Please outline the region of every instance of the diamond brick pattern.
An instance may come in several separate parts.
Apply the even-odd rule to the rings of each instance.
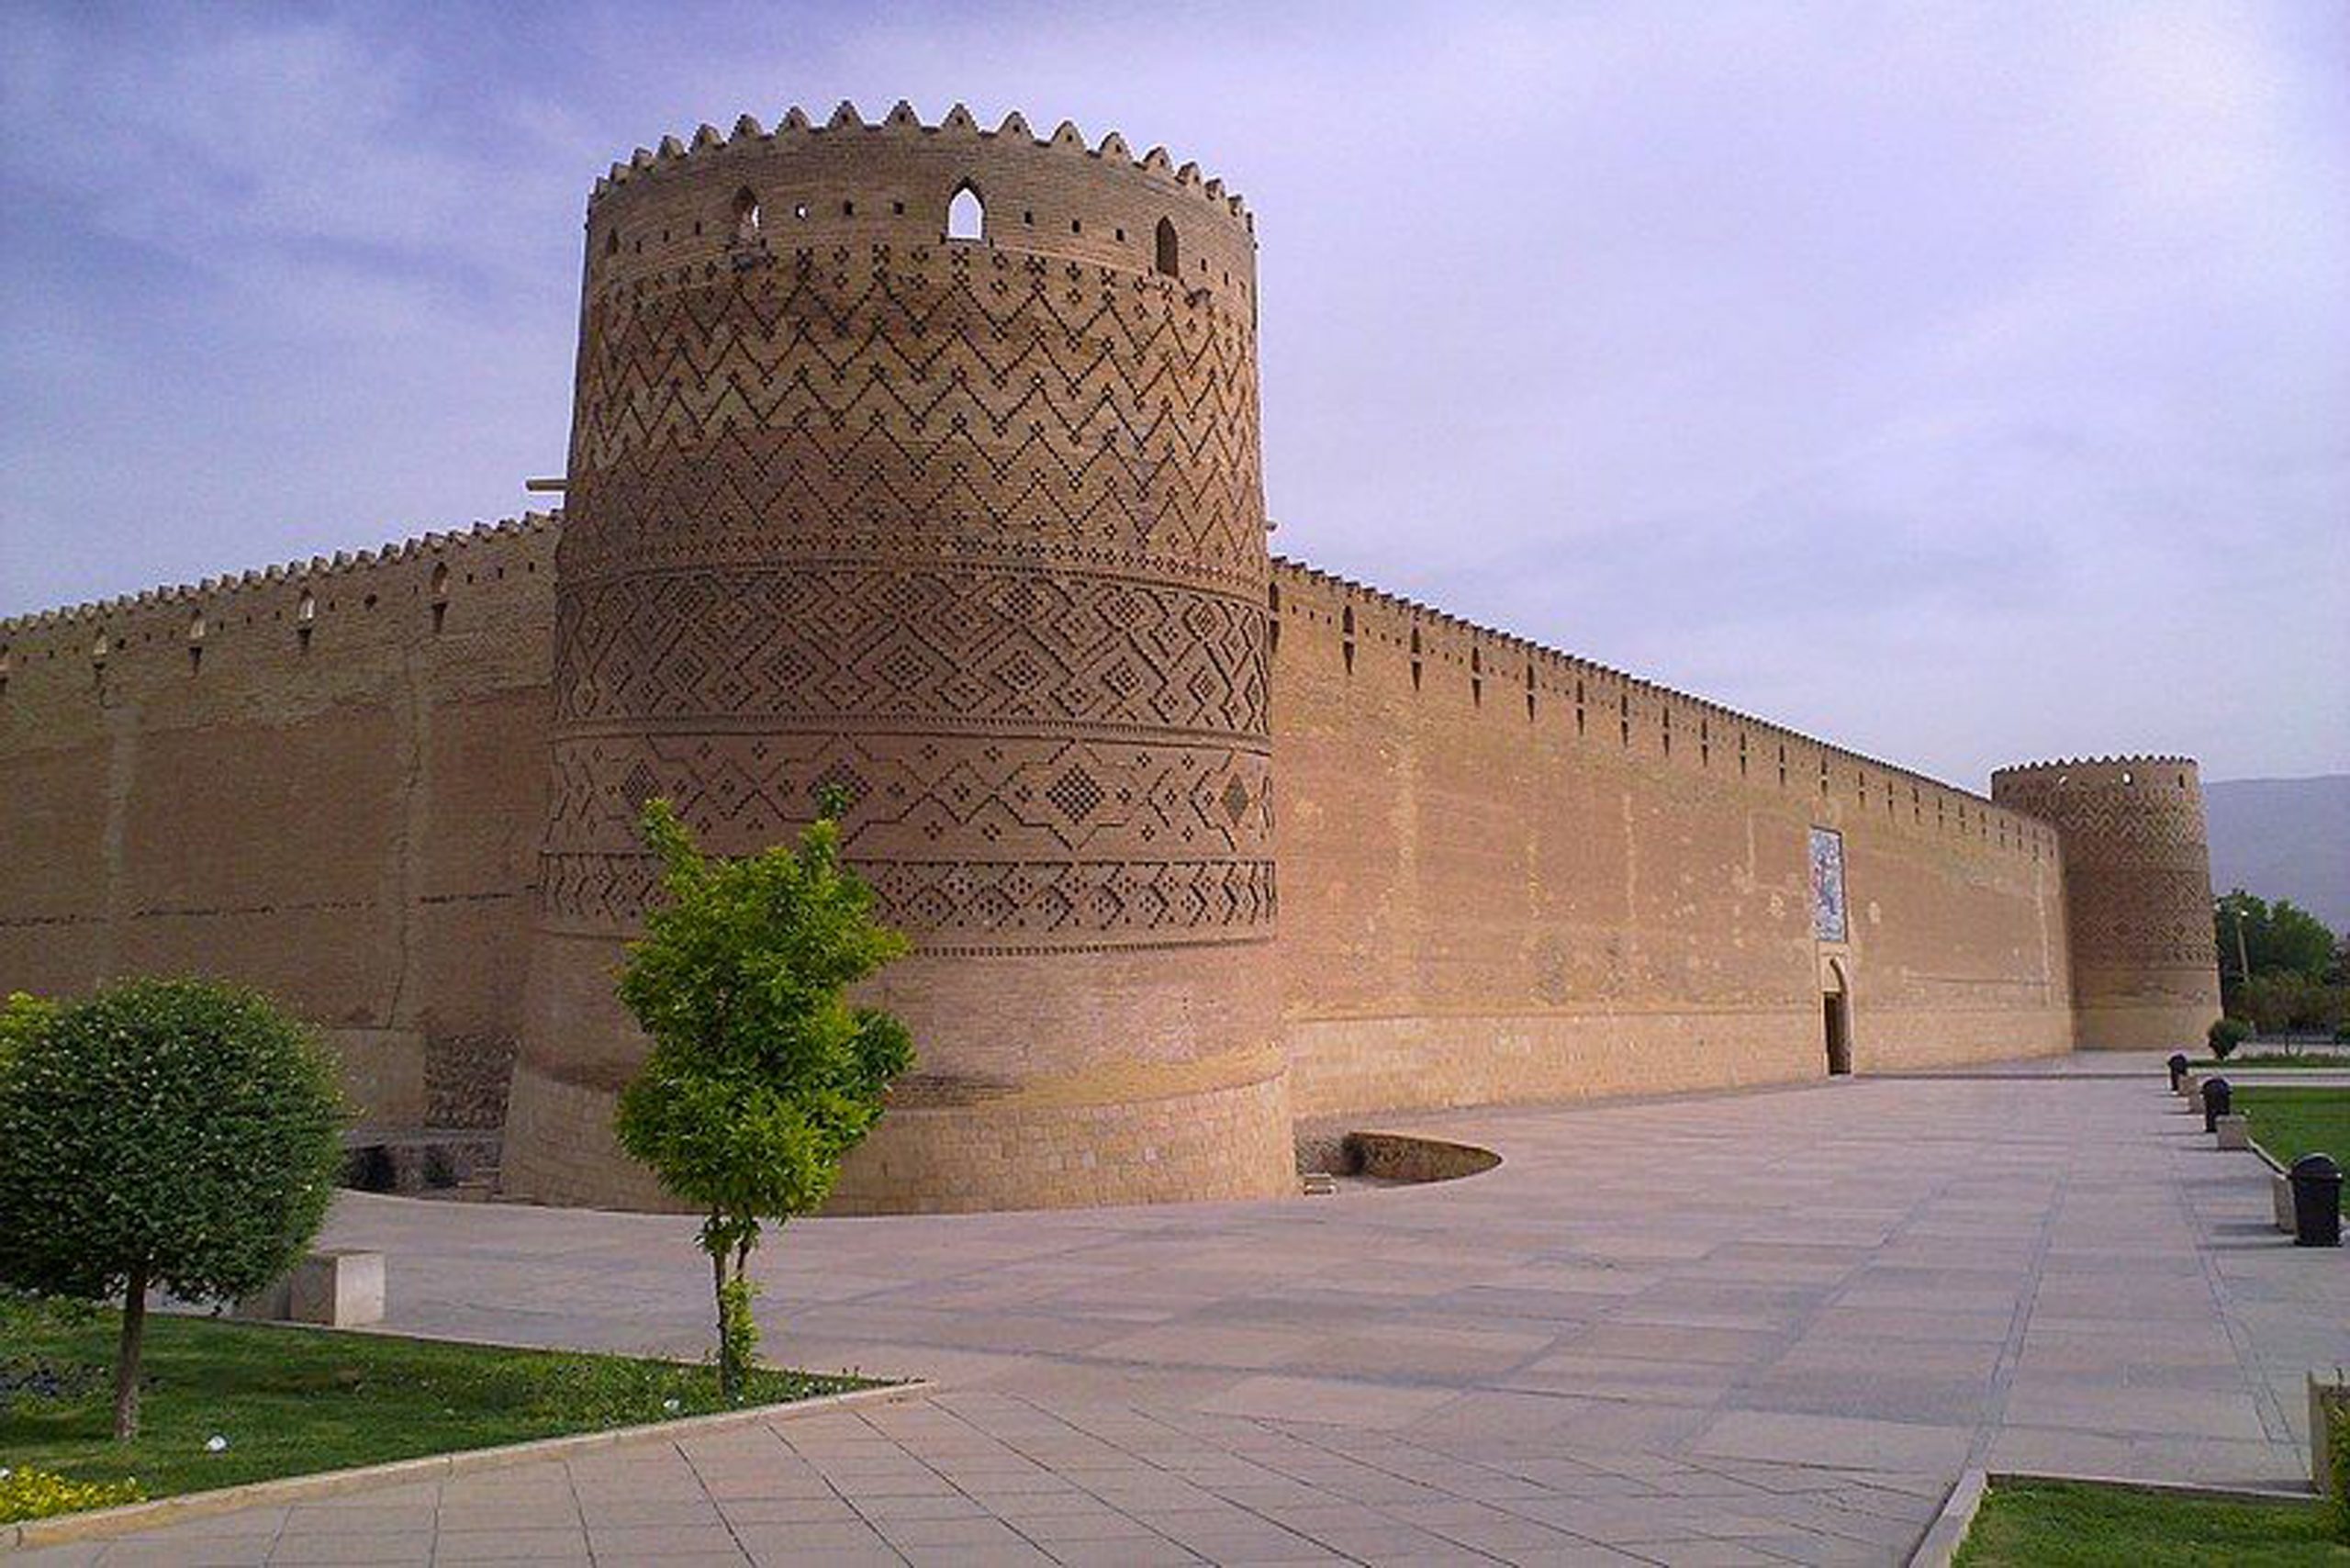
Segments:
[[[978,246],[871,247],[792,252],[754,266],[599,287],[588,306],[557,609],[552,792],[539,900],[550,928],[625,933],[656,889],[632,825],[646,795],[666,797],[716,849],[738,853],[789,837],[830,783],[851,794],[845,845],[892,919],[932,945],[1264,940],[1274,914],[1265,556],[1250,321],[1155,275]]]

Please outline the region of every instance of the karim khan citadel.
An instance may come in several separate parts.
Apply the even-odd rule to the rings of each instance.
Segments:
[[[615,1097],[646,1047],[613,995],[614,968],[658,884],[633,826],[646,798],[667,797],[714,851],[747,853],[793,836],[828,787],[846,790],[845,853],[915,948],[869,986],[912,1030],[921,1060],[844,1175],[835,1212],[953,1210],[1263,1196],[1294,1190],[1300,1134],[1402,1110],[1765,1084],[1993,1058],[2194,1043],[2218,1012],[2203,811],[2195,763],[2169,756],[2029,764],[1994,773],[1988,798],[1269,553],[1260,473],[1254,221],[1237,196],[1167,153],[952,111],[932,127],[903,104],[876,125],[845,104],[828,119],[707,128],[614,165],[588,198],[573,427],[561,511],[0,622],[0,780],[13,809],[0,870],[0,989],[68,995],[129,972],[207,972],[267,989],[324,1029],[369,1126],[500,1135],[503,1196],[614,1208],[668,1206],[609,1130]]]

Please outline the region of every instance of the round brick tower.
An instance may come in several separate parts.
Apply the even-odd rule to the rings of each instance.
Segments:
[[[2063,860],[2077,1045],[2082,1048],[2177,1049],[2199,1045],[2220,1009],[2205,816],[2196,762],[2178,756],[2143,756],[2035,764],[1998,770],[1991,778],[1995,802],[2049,823],[2058,830]]]
[[[1016,115],[987,132],[960,106],[928,128],[903,104],[876,126],[845,105],[821,128],[795,110],[771,133],[746,118],[616,166],[592,196],[565,518],[558,551],[549,827],[503,1171],[509,1190],[548,1201],[626,1205],[661,1201],[608,1130],[613,1099],[645,1047],[612,995],[612,972],[656,884],[632,823],[646,797],[667,797],[715,852],[744,853],[792,838],[829,785],[846,790],[845,853],[916,948],[871,989],[912,1026],[920,1058],[877,1135],[851,1159],[835,1210],[968,1209],[1262,1195],[1293,1183],[1289,1103],[1270,958],[1274,899],[1268,721],[1267,554],[1259,465],[1252,223],[1237,199],[1157,149],[1137,161],[1115,134],[1089,149],[1070,125],[1040,141]]]

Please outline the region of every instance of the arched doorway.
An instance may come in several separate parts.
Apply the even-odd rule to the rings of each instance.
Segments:
[[[1825,967],[1822,978],[1822,1008],[1823,1030],[1829,1075],[1834,1076],[1849,1075],[1852,1071],[1851,992],[1841,963],[1831,958]]]

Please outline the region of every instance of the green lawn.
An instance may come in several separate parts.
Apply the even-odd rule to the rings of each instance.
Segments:
[[[2330,1536],[2331,1511],[2319,1502],[2230,1502],[2076,1483],[2038,1482],[1996,1485],[1988,1491],[1955,1562],[1972,1568],[2199,1568],[2223,1563],[2234,1568],[2286,1568],[2350,1564],[2350,1547]]]
[[[126,1445],[111,1440],[111,1361],[118,1314],[0,1296],[0,1467],[28,1466],[93,1482],[134,1477],[148,1497],[714,1411],[722,1407],[711,1368],[585,1353],[533,1351],[175,1316],[149,1316],[140,1438]],[[865,1386],[864,1381],[770,1370],[758,1374],[753,1402],[778,1402]],[[206,1450],[215,1434],[228,1439],[224,1451]]]
[[[2350,1052],[2333,1051],[2288,1055],[2273,1052],[2248,1054],[2240,1053],[2206,1070],[2221,1073],[2238,1069],[2326,1070],[2350,1072]]]
[[[2249,1117],[2252,1137],[2288,1168],[2302,1154],[2324,1152],[2350,1170],[2350,1088],[2315,1088],[2249,1086],[2236,1089],[2231,1098],[2233,1110]],[[2350,1203],[2350,1188],[2345,1188],[2345,1201]]]

